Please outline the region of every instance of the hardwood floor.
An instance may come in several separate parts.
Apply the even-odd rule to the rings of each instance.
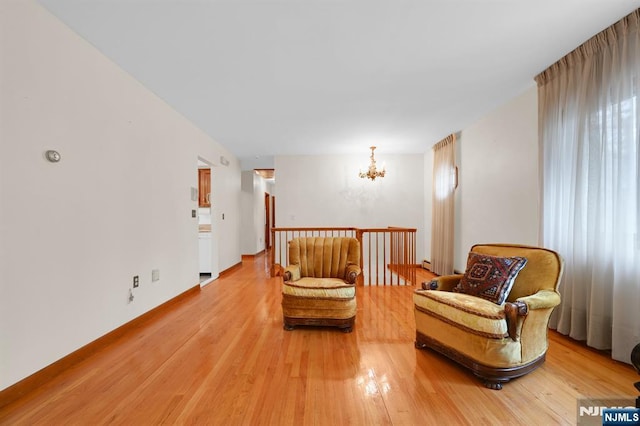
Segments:
[[[0,409],[0,424],[23,425],[123,424],[203,424],[362,425],[463,424],[486,425],[509,424],[576,424],[578,396],[635,396],[634,382],[640,380],[632,367],[615,361],[551,331],[547,362],[537,371],[506,384],[501,392],[486,389],[471,373],[432,351],[414,349],[413,287],[357,287],[358,312],[353,333],[343,333],[335,329],[299,328],[291,332],[283,331],[280,304],[280,278],[268,278],[264,256],[258,256],[221,278],[141,324],[109,345],[8,406]]]

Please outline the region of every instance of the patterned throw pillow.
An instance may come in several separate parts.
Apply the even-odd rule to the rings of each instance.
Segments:
[[[480,297],[500,305],[505,301],[514,283],[516,276],[525,265],[528,259],[521,257],[498,257],[470,252],[468,258],[466,270],[463,277],[460,281],[453,289],[452,291]]]

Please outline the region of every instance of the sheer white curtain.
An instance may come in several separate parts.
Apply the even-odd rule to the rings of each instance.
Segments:
[[[454,193],[457,182],[457,173],[455,162],[456,140],[455,135],[450,135],[433,147],[434,153],[433,176],[432,217],[431,266],[432,272],[442,276],[454,273]]]
[[[639,9],[591,39],[536,77],[538,83],[542,198],[542,244],[557,251],[565,258],[565,273],[560,289],[562,303],[554,313],[551,326],[561,332],[599,349],[612,349],[612,358],[629,363],[631,350],[640,340],[640,154],[639,144],[640,102],[640,41],[638,29]]]

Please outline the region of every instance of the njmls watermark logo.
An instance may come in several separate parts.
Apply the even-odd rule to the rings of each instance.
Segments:
[[[586,398],[577,399],[577,426],[586,426],[595,425],[599,426],[606,425],[640,425],[640,409],[636,409],[636,404],[635,397],[627,397]]]

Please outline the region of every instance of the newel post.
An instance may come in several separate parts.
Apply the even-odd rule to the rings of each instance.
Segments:
[[[360,257],[360,267],[362,272],[358,277],[356,283],[356,285],[364,286],[364,271],[363,252],[364,254],[363,247],[363,232],[361,229],[357,228],[355,229],[356,235],[356,239],[357,239],[359,243]]]

